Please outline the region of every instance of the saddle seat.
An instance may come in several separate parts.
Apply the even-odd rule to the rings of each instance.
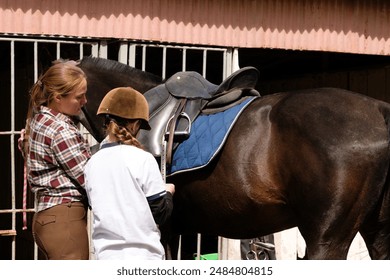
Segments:
[[[152,129],[149,131],[141,130],[138,138],[145,147],[147,151],[151,152],[155,157],[161,157],[162,151],[162,143],[164,139],[168,141],[169,135],[173,135],[173,142],[170,140],[173,149],[182,141],[188,138],[190,132],[191,124],[196,119],[199,114],[212,114],[223,111],[235,105],[252,96],[261,96],[255,87],[259,77],[259,73],[257,69],[253,67],[245,67],[233,73],[219,85],[211,83],[198,73],[193,71],[178,72],[170,77],[166,82],[155,87],[145,93],[144,95],[149,104],[149,108],[150,116],[149,123]]]

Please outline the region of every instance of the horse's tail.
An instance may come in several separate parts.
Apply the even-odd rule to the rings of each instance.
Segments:
[[[388,139],[387,137],[388,149],[388,164],[386,180],[384,186],[384,198],[383,202],[386,206],[387,205],[388,210],[387,208],[386,214],[387,212],[390,219],[390,104],[385,102],[381,102],[380,105],[380,111],[381,111],[384,118],[385,123],[387,127],[387,131]]]
[[[390,259],[390,103],[384,103],[384,108],[383,113],[387,127],[388,135],[388,155],[389,163],[388,172],[384,186],[383,200],[382,200],[380,216],[381,220],[379,221],[383,222],[385,228],[384,231],[385,239],[382,245],[385,248],[387,248],[387,255],[383,259]]]
[[[387,172],[383,186],[382,195],[377,204],[377,208],[373,215],[367,217],[362,229],[360,231],[365,241],[371,258],[378,259],[390,259],[390,103],[380,102],[379,108],[384,118],[387,128],[387,141],[388,145],[387,154]]]
[[[381,108],[382,114],[384,118],[387,127],[388,137],[388,153],[389,165],[387,177],[385,185],[387,193],[389,193],[390,191],[390,104],[385,102],[381,102]],[[389,205],[390,204],[390,200],[388,200]]]
[[[385,186],[387,189],[388,192],[390,188],[390,104],[385,102],[381,102],[379,108],[382,113],[387,129],[388,134],[387,132],[388,138],[387,137],[388,145],[388,156],[389,166],[387,172],[387,178],[385,184]]]

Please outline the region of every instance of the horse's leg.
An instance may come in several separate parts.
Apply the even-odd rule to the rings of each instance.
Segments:
[[[309,238],[305,237],[303,233],[302,235],[306,240],[306,253],[304,259],[317,260],[345,260],[347,257],[348,251],[353,239],[346,237],[342,239],[336,238],[328,238],[324,236],[316,238]]]
[[[346,259],[351,243],[367,218],[368,213],[374,209],[380,199],[385,181],[383,174],[386,174],[387,162],[384,158],[386,154],[383,146],[379,146],[378,150],[359,151],[359,162],[347,156],[352,153],[339,153],[337,157],[321,158],[327,164],[319,164],[320,169],[314,165],[304,164],[299,171],[306,165],[306,178],[300,175],[301,192],[297,194],[301,199],[300,204],[295,203],[296,210],[298,215],[298,227],[307,244],[307,255],[309,259]],[[315,188],[311,183],[317,180]],[[387,220],[390,214],[387,210]]]
[[[377,210],[368,217],[365,220],[360,230],[360,232],[365,242],[371,259],[380,260],[390,259],[390,203],[389,205],[390,197],[390,190],[387,184],[384,195],[379,206]]]
[[[343,260],[347,258],[348,251],[353,239],[357,232],[350,230],[353,228],[348,226],[344,227],[342,221],[346,218],[342,216],[344,218],[333,220],[320,220],[316,223],[309,226],[302,227],[298,227],[306,243],[306,248],[305,259],[316,260]],[[346,219],[347,225],[349,220],[354,220],[353,219]]]
[[[306,242],[308,259],[346,259],[351,244],[358,231],[362,228],[364,218],[365,220],[370,221],[366,216],[366,209],[373,209],[370,204],[378,200],[380,190],[376,192],[368,186],[374,185],[372,178],[361,184],[356,184],[357,181],[364,182],[364,178],[355,173],[354,175],[342,180],[337,176],[333,176],[342,182],[343,187],[328,188],[335,194],[330,203],[326,208],[312,208],[311,217],[315,217],[304,224],[300,223],[299,228],[303,237]],[[389,226],[383,223],[381,227],[376,227],[378,231],[367,234],[369,228],[373,229],[372,222],[366,222],[365,227],[368,230],[363,232],[365,240],[367,241],[371,250],[370,254],[376,258],[380,255],[383,258],[389,257],[388,253],[390,238],[389,232],[390,232]],[[386,238],[377,238],[380,233],[385,234]],[[389,211],[387,211],[386,219],[389,219]],[[356,186],[349,188],[346,186]],[[380,248],[382,244],[385,248]],[[326,189],[324,186],[320,189]],[[373,199],[366,199],[370,197]]]
[[[366,197],[363,193],[367,193],[368,184],[356,184],[357,180],[362,182],[365,181],[356,174],[346,177],[336,171],[333,175],[330,183],[325,181],[317,183],[321,186],[315,189],[324,191],[316,195],[312,192],[308,195],[305,202],[311,206],[306,208],[302,204],[302,211],[310,209],[310,213],[300,212],[301,219],[298,223],[298,227],[306,243],[308,259],[321,260],[326,259],[335,260],[346,259],[351,244],[359,229],[364,218],[366,209],[361,205],[365,205]],[[317,206],[312,203],[316,201],[321,201],[320,197],[328,202]],[[307,202],[311,197],[313,202]],[[360,189],[361,192],[355,191]],[[321,196],[316,198],[317,195]]]
[[[360,232],[366,244],[371,259],[377,259],[381,260],[386,259],[390,259],[390,182],[389,153],[386,157],[383,161],[382,159],[382,164],[386,169],[382,171],[382,174],[387,174],[385,182],[383,183],[383,191],[378,199],[376,199],[376,209],[366,217],[360,230]],[[390,131],[390,125],[389,120],[390,110],[387,104],[381,110],[384,114],[386,121],[388,131]],[[389,143],[390,139],[387,138],[387,143]],[[382,189],[382,188],[378,187],[378,189]]]

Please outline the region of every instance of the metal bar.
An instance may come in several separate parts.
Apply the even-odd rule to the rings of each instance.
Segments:
[[[146,45],[143,45],[142,48],[142,68],[141,66],[142,71],[145,71],[146,67]]]
[[[56,45],[56,58],[59,59],[61,58],[61,51],[60,42],[57,42]]]
[[[206,77],[207,62],[207,50],[203,50],[203,58],[202,65],[203,63],[202,68],[202,73],[203,77]]]
[[[12,229],[10,230],[0,230],[0,236],[16,236],[17,234],[16,230],[12,230]]]
[[[136,59],[136,49],[137,45],[135,44],[130,44],[129,51],[129,56],[128,56],[129,58],[128,65],[132,67],[135,67]]]
[[[232,55],[232,73],[240,69],[239,62],[239,55],[238,48],[233,48]]]
[[[30,42],[37,41],[43,43],[57,43],[76,44],[80,44],[80,42],[78,41],[66,40],[62,40],[44,39],[36,39],[22,38],[18,37],[8,38],[0,37],[0,41],[4,41],[25,42]]]
[[[88,237],[90,241],[92,240],[93,228],[93,212],[89,209],[88,208],[87,217],[87,227]],[[89,242],[89,259],[92,260],[96,259],[95,257],[95,253],[94,249],[93,242]]]
[[[84,43],[80,43],[79,48],[79,59],[81,60],[83,58],[84,54],[83,47],[84,47]]]
[[[0,210],[0,214],[11,213],[16,213],[31,212],[35,212],[35,209],[33,208],[23,210],[25,209],[17,209],[13,208],[15,209],[6,209]]]
[[[38,41],[34,41],[34,81],[35,83],[38,79]]]
[[[133,45],[138,46],[145,46],[158,48],[167,47],[165,48],[183,49],[200,50],[204,50],[221,51],[225,51],[226,49],[227,48],[211,47],[206,47],[188,46],[181,46],[165,44],[146,44],[134,42]]]
[[[181,256],[182,242],[182,235],[179,235],[178,247],[177,260],[181,260]]]
[[[162,78],[165,79],[166,77],[166,61],[167,49],[164,45],[163,50],[162,65]]]
[[[200,260],[201,252],[201,235],[199,232],[197,235],[197,248],[196,259],[199,260]]]
[[[127,64],[128,58],[128,43],[124,41],[123,40],[120,44],[118,52],[118,61],[124,64]]]
[[[15,119],[14,121],[15,115],[15,106],[14,102],[15,96],[15,42],[11,40],[11,58],[10,56],[11,62],[11,130],[14,131]],[[11,201],[11,206],[14,210],[16,205],[15,198],[16,194],[15,193],[15,165],[14,142],[14,135],[12,134],[10,135],[11,145]],[[11,249],[12,251],[12,260],[15,260],[16,256],[16,240],[15,235],[12,239]],[[12,230],[16,230],[16,216],[15,212],[12,212]]]
[[[38,63],[38,41],[34,41],[34,82],[36,82],[37,81],[39,76]],[[33,248],[34,254],[34,260],[38,260],[38,247],[35,241],[34,244],[34,250]],[[36,194],[34,194],[34,206],[36,209]]]
[[[230,75],[232,72],[232,49],[228,49],[225,53],[224,58],[224,64],[223,71],[224,71],[223,75],[223,79]]]
[[[222,246],[223,248],[222,243],[222,237],[218,236],[218,259],[221,260],[222,258]]]
[[[16,131],[12,130],[14,131],[8,131],[0,132],[0,135],[14,135],[15,133],[19,133],[20,135],[20,131]]]
[[[92,50],[91,50],[93,58],[94,57],[98,57],[99,53],[99,43],[95,43],[93,44],[92,45]]]
[[[107,58],[108,52],[108,50],[107,41],[101,41],[100,45],[99,46],[99,50],[98,57],[105,58]]]
[[[185,48],[183,48],[182,61],[182,71],[186,71],[186,65],[187,49]]]

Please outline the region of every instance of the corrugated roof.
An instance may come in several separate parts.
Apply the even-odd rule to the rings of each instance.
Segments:
[[[390,3],[383,1],[302,0],[298,1],[280,0],[164,0],[160,1],[146,0],[127,1],[123,0],[110,1],[102,0],[67,1],[53,0],[49,1],[33,0],[28,1],[16,0],[0,0],[0,33],[46,35],[147,40],[163,42],[234,47],[276,48],[300,50],[314,50],[390,55]]]

